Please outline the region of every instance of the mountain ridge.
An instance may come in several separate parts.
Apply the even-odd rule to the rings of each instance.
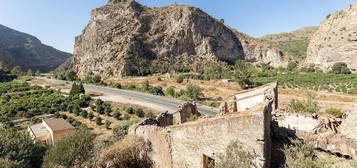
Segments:
[[[32,70],[39,70],[43,72],[48,72],[54,69],[60,65],[71,56],[71,54],[58,50],[52,47],[42,43],[38,38],[32,35],[15,30],[0,24],[0,67],[10,69],[16,66],[20,66],[25,70],[31,69]]]

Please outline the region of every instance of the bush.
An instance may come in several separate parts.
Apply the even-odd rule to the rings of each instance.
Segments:
[[[165,95],[162,88],[159,86],[155,87],[153,87],[150,91],[150,93],[155,95],[164,96]]]
[[[184,80],[184,76],[180,75],[176,78],[176,82],[178,83],[182,83]]]
[[[90,113],[88,113],[87,117],[90,121],[91,120],[94,118],[94,115],[91,111]]]
[[[327,114],[333,115],[334,116],[339,117],[343,115],[343,113],[340,109],[332,108],[328,108],[330,109],[326,109],[325,112]]]
[[[129,136],[118,142],[117,142],[108,149],[99,153],[101,153],[95,166],[102,167],[107,167],[108,163],[110,163],[112,167],[123,168],[149,168],[154,166],[148,155],[151,151],[150,144],[146,142],[143,138],[141,138],[134,136]]]
[[[80,114],[81,117],[86,118],[87,118],[88,114],[89,113],[85,110],[82,110]]]
[[[136,115],[141,118],[145,116],[145,114],[143,110],[144,109],[138,108],[135,112]]]
[[[95,122],[96,120],[96,125],[102,125],[102,119],[100,117],[96,117]]]
[[[113,132],[113,139],[116,141],[120,140],[125,136],[128,134],[128,130],[130,126],[136,123],[135,121],[131,120],[127,120],[123,121],[114,127]]]
[[[298,65],[296,62],[289,62],[287,66],[287,70],[290,71],[292,71],[296,69]]]
[[[202,90],[199,86],[191,84],[190,82],[186,87],[187,93],[186,91],[187,96],[193,100],[197,100],[202,96],[203,96]]]
[[[314,146],[306,144],[299,140],[293,140],[291,145],[284,145],[283,151],[285,156],[285,166],[289,168],[323,168],[326,166],[322,163],[324,162],[319,161],[314,150]]]
[[[34,144],[29,134],[25,131],[18,131],[12,128],[6,129],[0,128],[0,167],[6,166],[1,162],[5,162],[7,166],[10,166],[10,168],[35,167],[40,167],[42,163],[42,158],[46,150],[45,146],[40,143]]]
[[[135,109],[132,107],[128,107],[130,108],[126,108],[128,109],[126,110],[128,114],[134,114],[135,113]]]
[[[142,88],[144,91],[148,91],[150,87],[149,82],[148,80],[144,80],[142,83]]]
[[[237,81],[241,88],[245,89],[246,88],[250,87],[251,83],[250,77],[251,78],[253,74],[252,71],[253,69],[251,65],[241,60],[239,60],[236,63],[235,67],[234,65],[234,77],[236,81]]]
[[[118,120],[120,120],[121,114],[119,110],[117,110],[113,113],[113,117]]]
[[[92,79],[92,83],[98,84],[102,82],[101,76],[99,75],[94,75]]]
[[[309,95],[307,101],[301,101],[294,99],[292,100],[288,106],[288,110],[293,113],[318,113],[319,111],[318,102],[313,100],[314,99],[313,96]]]
[[[173,87],[170,87],[166,89],[165,94],[167,96],[175,97],[175,91]]]
[[[351,72],[346,63],[340,62],[339,63],[335,63],[332,67],[332,68],[331,72],[335,74],[350,74]]]
[[[75,133],[65,136],[61,139],[55,143],[55,145],[51,148],[49,150],[46,154],[45,159],[44,157],[45,162],[48,167],[55,167],[59,165],[65,167],[73,167],[75,166],[82,167],[82,164],[90,159],[93,155],[94,144],[94,140],[95,136],[86,129],[79,129]]]
[[[110,121],[106,120],[105,123],[105,128],[109,130],[110,128],[111,123],[112,124]]]
[[[124,120],[129,120],[131,118],[130,114],[125,113],[123,117]]]
[[[104,112],[107,116],[111,116],[112,109],[111,104],[107,103],[105,103],[104,106]]]
[[[65,74],[66,80],[73,81],[77,80],[77,76],[76,72],[72,70],[68,70]]]
[[[248,152],[241,146],[237,143],[239,142],[232,142],[227,148],[225,153],[224,154],[220,154],[219,157],[220,162],[214,165],[210,165],[211,167],[218,168],[248,168],[255,167],[254,162],[255,156]]]

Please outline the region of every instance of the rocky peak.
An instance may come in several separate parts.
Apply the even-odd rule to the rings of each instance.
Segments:
[[[266,49],[265,54],[260,53],[258,48],[254,47],[246,52],[243,48],[241,39],[236,35],[234,31],[226,26],[221,22],[199,9],[191,6],[174,4],[166,7],[154,8],[143,6],[134,1],[129,2],[117,1],[112,1],[107,5],[92,11],[92,16],[90,21],[81,35],[76,38],[74,52],[74,56],[72,62],[73,68],[81,75],[91,72],[105,76],[112,77],[120,77],[126,75],[133,75],[144,74],[150,72],[163,72],[172,70],[183,71],[195,70],[205,62],[210,62],[219,60],[234,64],[235,60],[248,58],[250,60],[263,61],[267,54],[272,55],[279,54],[279,58],[271,61],[274,62],[282,56],[275,50]],[[253,57],[257,57],[257,59],[250,59]]]
[[[353,4],[343,10],[334,13],[327,16],[325,21],[322,22],[317,32],[313,36],[310,42],[308,49],[306,63],[309,64],[314,64],[324,70],[329,70],[332,66],[334,64],[338,62],[345,62],[349,67],[353,69],[357,69],[357,25],[355,21],[357,20],[357,4]]]

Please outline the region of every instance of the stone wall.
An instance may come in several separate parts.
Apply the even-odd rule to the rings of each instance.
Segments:
[[[329,152],[351,157],[355,159],[357,158],[357,141],[354,139],[340,133],[340,132],[336,133],[331,130],[325,130],[322,132],[318,131],[325,123],[321,120],[308,116],[297,114],[290,114],[284,113],[282,114],[275,114],[274,120],[278,122],[278,127],[273,129],[274,134],[280,137],[293,138],[297,138],[302,139],[311,143],[317,147]]]
[[[262,105],[267,95],[270,95],[274,97],[273,108],[276,109],[278,108],[278,87],[277,83],[273,83],[254,89],[245,91],[237,94],[228,100],[222,103],[220,107],[220,113],[223,114],[231,113],[240,112],[252,109],[261,105]]]
[[[260,108],[256,108],[250,111],[246,111],[239,113],[231,113],[226,115],[209,118],[200,118],[199,120],[176,125],[162,127],[158,126],[158,122],[150,122],[140,123],[134,126],[129,129],[129,134],[135,134],[144,138],[151,143],[152,149],[150,156],[154,163],[154,167],[159,168],[198,168],[203,167],[203,160],[205,155],[219,162],[218,155],[223,154],[230,143],[237,141],[245,149],[254,154],[256,159],[254,162],[257,167],[263,168],[270,167],[271,157],[271,132],[270,128],[271,118],[271,113],[274,108],[275,98],[274,94],[264,94],[265,96],[260,104]],[[194,114],[194,111],[184,110],[191,113],[180,113],[182,118],[187,118],[187,114]],[[181,109],[185,109],[192,106],[184,105]],[[269,90],[268,93],[274,93],[274,91]]]
[[[187,122],[192,116],[196,116],[198,117],[202,115],[198,112],[196,104],[193,104],[189,102],[185,102],[187,103],[182,104],[176,112],[174,113],[173,114],[175,122],[175,124],[179,124]]]

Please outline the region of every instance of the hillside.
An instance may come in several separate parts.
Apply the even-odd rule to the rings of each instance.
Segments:
[[[61,64],[67,59],[71,56],[71,54],[60,51],[54,48],[41,43],[41,41],[35,37],[12,29],[4,26],[0,24],[0,67],[4,67],[10,69],[16,66],[21,66],[25,70],[29,69],[42,71],[47,72],[54,69]]]
[[[142,75],[159,72],[167,72],[172,70],[181,71],[197,70],[197,66],[201,66],[205,63],[219,60],[232,64],[237,60],[247,60],[253,62],[273,62],[272,65],[282,66],[284,54],[278,50],[267,48],[263,51],[255,47],[247,48],[249,42],[242,39],[232,29],[227,27],[220,21],[210,16],[201,10],[197,8],[189,6],[176,4],[164,7],[156,8],[152,8],[144,6],[134,1],[127,2],[111,1],[105,6],[93,10],[91,19],[81,35],[76,38],[74,52],[74,56],[71,62],[72,68],[82,76],[90,72],[109,77],[119,77],[131,75]],[[277,59],[268,59],[272,57]]]
[[[314,33],[317,31],[318,27],[306,27],[291,32],[287,32],[275,34],[272,34],[266,35],[260,38],[260,39],[285,52],[292,56],[294,58],[298,60],[302,60],[302,59],[306,58],[306,54],[309,43],[310,40]]]
[[[329,70],[332,66],[334,64],[338,62],[345,62],[350,68],[355,69],[357,68],[357,24],[354,23],[357,19],[357,4],[353,4],[348,7],[347,8],[327,16],[326,20],[322,22],[318,30],[311,39],[308,49],[306,63],[310,64],[314,64],[324,70]]]

